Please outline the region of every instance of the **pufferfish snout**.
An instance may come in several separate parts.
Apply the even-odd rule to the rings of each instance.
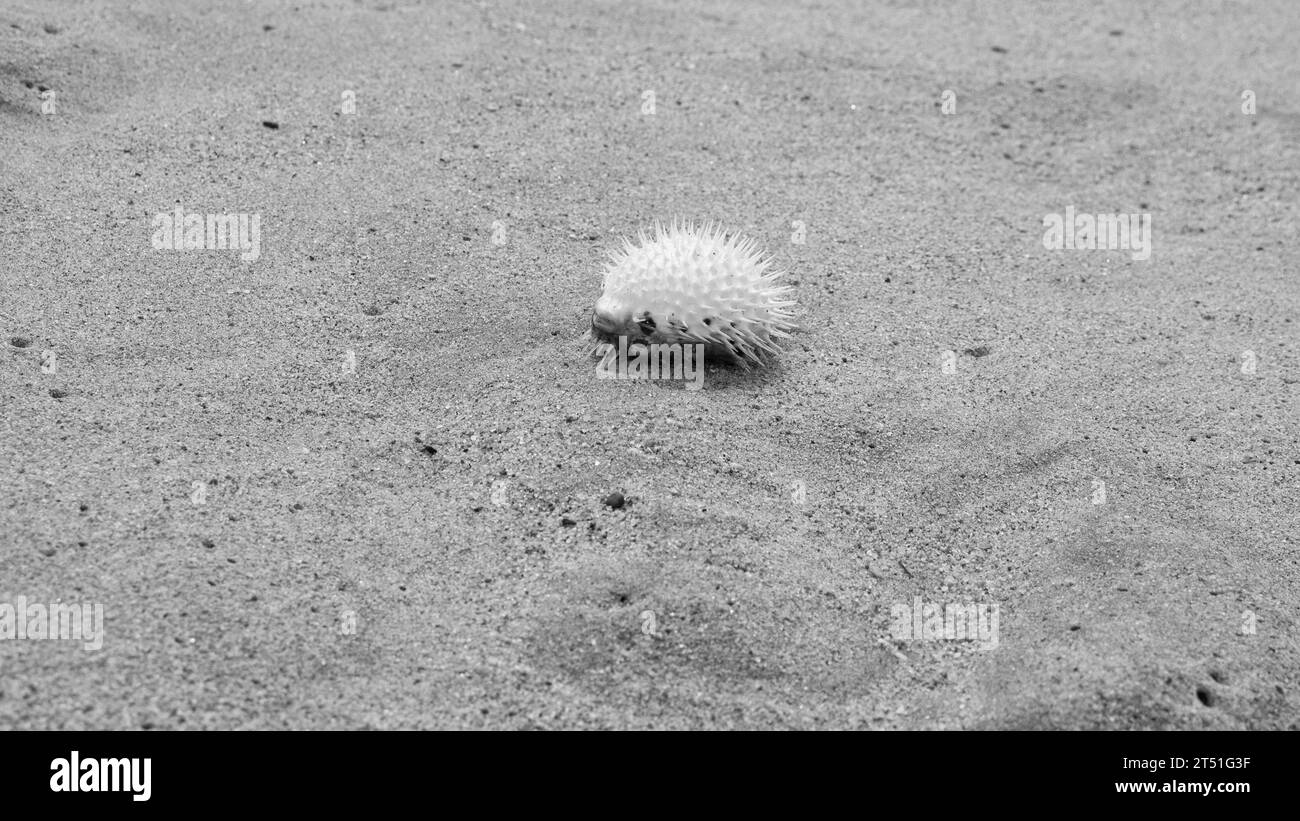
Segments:
[[[616,344],[625,335],[630,343],[673,344],[704,343],[706,358],[722,359],[745,366],[764,364],[779,351],[776,340],[788,337],[795,326],[789,308],[797,303],[785,297],[793,288],[774,284],[783,272],[767,272],[773,260],[759,251],[752,240],[729,234],[709,223],[698,229],[694,224],[673,222],[667,226],[657,221],[649,237],[641,230],[636,245],[625,238],[621,249],[611,252],[604,274],[604,289],[593,310],[592,338]]]

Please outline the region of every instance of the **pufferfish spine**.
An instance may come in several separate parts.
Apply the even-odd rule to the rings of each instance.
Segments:
[[[668,225],[656,221],[650,236],[639,230],[636,245],[624,237],[622,249],[612,251],[604,273],[604,291],[595,306],[592,321],[593,339],[616,343],[620,336],[628,336],[628,343],[704,343],[706,357],[725,359],[745,367],[766,364],[780,350],[775,341],[789,336],[795,328],[790,310],[797,302],[786,298],[793,287],[774,284],[785,272],[768,272],[773,258],[759,251],[754,240],[727,233],[710,222],[700,227],[675,220]]]

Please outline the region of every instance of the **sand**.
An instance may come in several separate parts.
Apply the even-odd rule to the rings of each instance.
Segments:
[[[1300,359],[1297,266],[1300,81],[1293,53],[1300,7],[1291,2],[1022,4],[860,3],[406,3],[186,4],[20,3],[0,11],[0,600],[102,608],[102,646],[32,637],[0,641],[0,728],[1297,728],[1300,653],[1296,638]],[[772,370],[710,369],[703,386],[598,380],[584,341],[604,254],[622,236],[670,216],[718,220],[768,249],[796,287],[801,331]],[[1151,215],[1152,252],[1044,248],[1044,217],[1076,213]],[[256,215],[259,251],[154,248],[158,214]],[[972,604],[998,619],[995,641],[900,636],[894,614],[918,606]]]

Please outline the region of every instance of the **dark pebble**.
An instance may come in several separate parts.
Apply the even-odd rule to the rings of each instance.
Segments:
[[[620,509],[624,507],[626,500],[622,493],[615,492],[610,494],[603,499],[603,504],[612,509]]]

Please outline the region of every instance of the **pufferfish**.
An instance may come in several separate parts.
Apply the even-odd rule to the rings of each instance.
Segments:
[[[604,287],[593,311],[591,335],[595,341],[617,344],[622,335],[632,344],[705,344],[705,359],[721,360],[747,367],[766,364],[780,351],[775,341],[788,337],[795,328],[789,309],[797,303],[785,297],[793,288],[775,284],[784,272],[768,272],[773,258],[760,252],[753,240],[725,232],[710,222],[698,228],[693,222],[665,224],[656,221],[650,235],[639,230],[636,245],[624,237],[622,249],[612,251],[604,272]]]

